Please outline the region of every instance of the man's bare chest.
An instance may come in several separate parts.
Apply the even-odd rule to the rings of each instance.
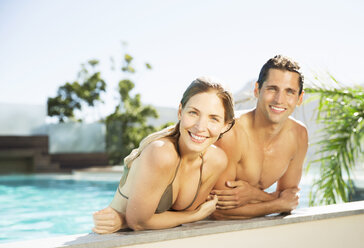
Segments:
[[[252,185],[262,189],[266,189],[280,179],[284,174],[288,168],[294,154],[294,150],[290,147],[281,144],[281,146],[273,146],[267,150],[256,145],[252,145],[242,151],[240,159],[237,163],[236,174],[239,179],[249,182]]]

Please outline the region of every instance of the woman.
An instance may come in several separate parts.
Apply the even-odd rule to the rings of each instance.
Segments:
[[[175,126],[167,128],[159,132],[151,134],[142,141],[139,148],[134,150],[124,161],[125,165],[124,174],[110,206],[95,213],[93,217],[95,225],[93,231],[97,233],[110,233],[126,227],[136,230],[170,228],[178,225],[203,219],[209,216],[215,209],[217,198],[208,197],[219,176],[227,166],[227,157],[221,149],[213,145],[223,133],[229,130],[233,124],[234,114],[231,94],[223,89],[222,86],[204,78],[200,78],[192,82],[185,92],[181,101],[178,112],[179,121]]]

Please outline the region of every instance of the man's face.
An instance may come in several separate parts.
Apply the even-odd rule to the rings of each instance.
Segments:
[[[298,73],[293,72],[289,71],[285,71],[276,69],[270,69],[266,80],[263,84],[261,89],[259,90],[257,82],[254,91],[255,95],[258,99],[257,106],[257,111],[261,111],[268,121],[272,123],[278,124],[284,122],[292,113],[297,105],[301,104],[303,95],[303,91],[299,96],[299,77]]]

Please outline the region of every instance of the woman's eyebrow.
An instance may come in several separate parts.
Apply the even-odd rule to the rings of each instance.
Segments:
[[[188,109],[192,109],[199,112],[201,111],[197,108],[193,106],[189,106],[185,107]]]
[[[196,107],[192,106],[186,106],[186,109],[192,109],[198,112],[202,112]],[[223,119],[223,116],[222,116],[218,114],[209,114],[209,116],[213,117],[217,117]]]
[[[216,114],[210,114],[211,117],[220,118],[218,119],[222,119],[224,118],[220,115]]]

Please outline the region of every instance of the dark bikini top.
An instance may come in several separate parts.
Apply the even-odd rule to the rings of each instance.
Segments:
[[[180,160],[177,167],[172,181],[166,188],[160,200],[157,208],[155,212],[156,213],[161,213],[168,210],[172,208],[173,202],[173,189],[172,185],[176,177],[179,168],[181,163],[181,158]],[[129,172],[130,169],[126,166],[124,168],[124,172],[119,184],[118,189],[119,194],[123,197],[127,199],[128,199],[128,197],[122,193],[120,189],[125,183],[128,176]],[[177,211],[182,211],[188,209],[193,204],[197,197],[201,184],[202,171],[204,160],[203,162],[203,157],[202,155],[200,156],[202,160],[200,168],[200,175],[198,187],[195,194],[194,198],[190,204],[185,208]]]

